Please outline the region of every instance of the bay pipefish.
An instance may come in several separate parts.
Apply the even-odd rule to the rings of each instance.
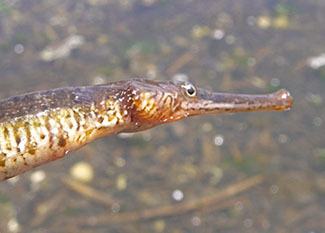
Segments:
[[[0,101],[0,180],[4,180],[22,173],[42,164],[61,158],[69,151],[74,150],[100,137],[123,132],[134,132],[144,130],[158,125],[183,119],[190,116],[231,112],[272,111],[282,111],[290,108],[293,101],[289,93],[283,89],[271,94],[261,95],[251,95],[219,93],[197,88],[189,82],[167,82],[151,81],[143,79],[133,79],[124,81],[114,82],[103,85],[80,87],[67,87],[45,91],[35,92],[13,97]]]

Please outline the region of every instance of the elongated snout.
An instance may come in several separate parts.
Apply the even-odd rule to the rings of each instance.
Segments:
[[[270,94],[259,95],[239,94],[222,93],[214,92],[207,91],[203,89],[199,89],[196,101],[191,101],[186,104],[186,108],[190,111],[190,115],[212,114],[216,113],[231,112],[239,112],[262,111],[281,111],[288,110],[292,107],[293,99],[288,91],[284,89],[278,91]]]

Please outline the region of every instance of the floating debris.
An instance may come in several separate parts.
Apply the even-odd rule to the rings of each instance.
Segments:
[[[71,167],[70,171],[70,175],[74,178],[80,181],[85,182],[90,182],[92,179],[93,181],[94,173],[93,169],[91,165],[85,162],[79,162],[77,163]]]
[[[277,29],[284,29],[288,28],[289,24],[289,20],[287,16],[283,15],[279,16],[273,19],[272,24],[273,27]]]
[[[118,176],[116,180],[116,188],[120,191],[122,191],[126,189],[127,187],[127,176],[124,174],[122,174]]]
[[[85,41],[83,36],[78,35],[72,35],[64,40],[62,44],[55,46],[50,46],[44,49],[40,54],[40,58],[44,61],[48,62],[52,62],[52,61],[68,57],[70,55],[72,51],[78,48],[82,45],[83,45]]]
[[[284,29],[288,28],[289,24],[290,24],[288,16],[284,15],[281,15],[273,18],[269,16],[265,15],[263,15],[257,17],[256,22],[257,27],[261,28],[262,29],[267,29],[271,28],[280,29]],[[252,21],[252,18],[250,18],[250,22],[249,23],[250,25],[254,25],[256,23]]]
[[[195,25],[192,29],[192,30],[191,34],[194,39],[201,39],[210,35],[211,33],[211,29],[210,31],[209,27],[205,26]]]
[[[316,70],[321,68],[321,67],[325,66],[325,53],[323,53],[319,55],[314,57],[309,58],[307,62],[308,66],[311,67],[311,68]]]

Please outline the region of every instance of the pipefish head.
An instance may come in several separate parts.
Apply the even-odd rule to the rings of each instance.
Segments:
[[[198,115],[214,114],[226,112],[270,111],[279,111],[288,110],[292,106],[293,100],[289,92],[283,89],[271,94],[257,95],[223,93],[210,91],[200,88],[189,82],[162,82],[142,80],[132,82],[132,89],[134,96],[134,115],[137,121],[153,125],[175,121],[191,116]]]

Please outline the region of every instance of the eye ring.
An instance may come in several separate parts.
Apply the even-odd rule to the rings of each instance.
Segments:
[[[197,92],[195,87],[194,85],[190,83],[187,83],[181,86],[184,88],[184,89],[187,96],[192,97],[196,96]]]

